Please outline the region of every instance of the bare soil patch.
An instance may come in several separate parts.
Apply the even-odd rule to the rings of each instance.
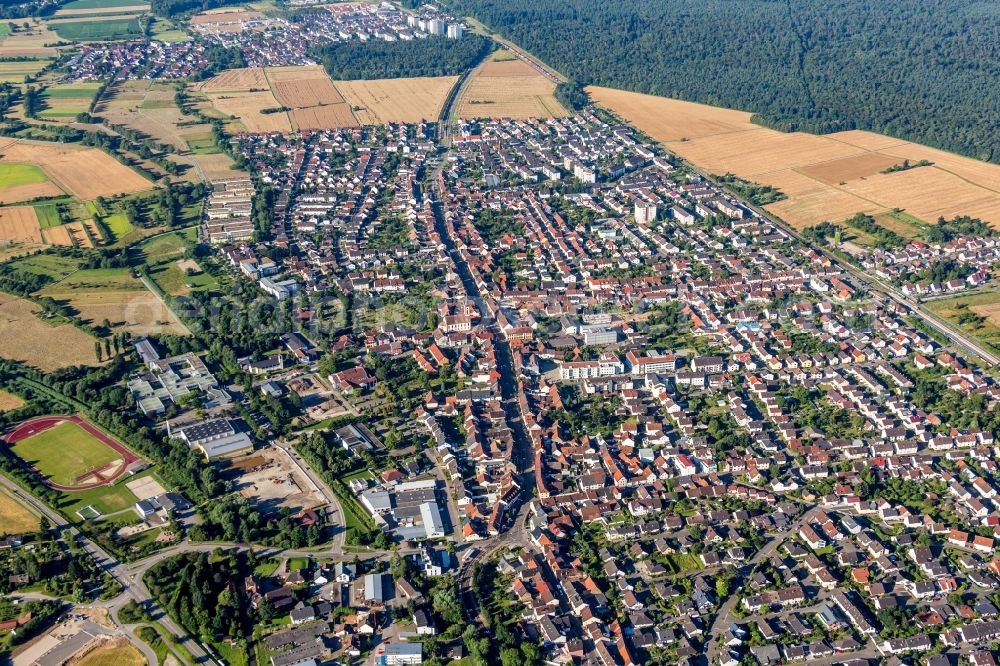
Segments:
[[[314,488],[310,482],[283,452],[273,447],[268,447],[243,457],[232,460],[226,474],[232,479],[238,492],[257,506],[259,510],[273,514],[284,507],[293,511],[315,508],[325,503],[323,496]]]

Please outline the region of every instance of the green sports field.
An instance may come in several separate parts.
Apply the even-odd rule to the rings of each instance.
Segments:
[[[103,467],[116,460],[121,459],[121,455],[93,436],[75,423],[63,422],[49,429],[13,444],[12,450],[18,457],[32,465],[47,479],[54,484],[72,486],[80,476],[91,470]]]
[[[14,187],[29,184],[45,182],[49,179],[42,170],[36,166],[29,164],[22,163],[2,162],[0,165],[0,189]]]

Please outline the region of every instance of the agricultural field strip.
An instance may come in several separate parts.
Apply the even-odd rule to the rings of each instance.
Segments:
[[[128,20],[140,18],[143,14],[115,14],[109,15],[99,15],[76,17],[68,17],[51,19],[47,21],[49,25],[57,25],[73,23],[98,22],[124,20]]]
[[[970,214],[1000,224],[1000,171],[1000,167],[889,137],[854,130],[821,136],[798,133],[784,134],[751,124],[748,113],[609,89],[591,88],[596,101],[625,117],[681,155],[709,172],[727,172],[781,189],[789,198],[767,207],[799,228],[826,219],[837,221],[860,211],[878,213],[900,207],[922,221],[934,220],[940,215]],[[880,156],[895,161],[928,159],[934,165],[889,174],[873,173],[866,156]],[[836,161],[848,166],[852,160],[860,167],[855,175],[844,170],[836,180]]]
[[[115,13],[140,13],[150,11],[150,4],[135,4],[133,5],[125,5],[118,7],[109,7],[68,9],[65,5],[53,14],[54,18],[75,17],[82,17],[96,15],[107,15]]]

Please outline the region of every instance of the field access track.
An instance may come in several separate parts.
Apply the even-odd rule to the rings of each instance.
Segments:
[[[90,475],[96,476],[96,480],[90,483],[72,486],[53,483],[36,469],[34,470],[48,486],[60,491],[67,492],[86,490],[111,484],[126,472],[129,467],[141,459],[123,445],[83,418],[74,416],[48,416],[38,417],[18,424],[3,440],[9,446],[50,429],[62,423],[69,422],[78,426],[105,445],[122,456],[122,463],[116,466],[108,465],[115,471],[106,473],[99,469],[90,471]]]

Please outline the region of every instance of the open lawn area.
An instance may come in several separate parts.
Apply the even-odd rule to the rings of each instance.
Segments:
[[[149,277],[166,293],[173,296],[182,295],[195,291],[218,288],[218,282],[211,274],[204,272],[189,275],[186,266],[182,266],[186,246],[195,241],[197,230],[192,228],[158,236],[147,241],[140,246],[141,260],[148,268]]]
[[[79,263],[74,259],[52,254],[36,254],[34,255],[13,260],[10,265],[18,271],[24,271],[40,275],[45,275],[57,280],[61,280],[79,268]]]
[[[164,42],[180,42],[189,39],[188,34],[175,26],[169,21],[162,19],[156,19],[152,27],[151,39]]]
[[[39,519],[5,491],[0,491],[0,536],[15,534],[24,534],[34,532],[39,529]]]
[[[106,217],[102,220],[114,236],[116,240],[120,240],[135,229],[132,224],[124,214],[116,213]]]
[[[48,203],[44,204],[35,205],[34,209],[39,221],[39,226],[44,229],[58,226],[62,224],[62,220],[58,210],[58,205],[55,203]]]
[[[26,438],[14,444],[11,449],[17,456],[34,467],[50,482],[61,485],[73,485],[80,477],[84,476],[90,471],[104,467],[121,458],[120,454],[109,447],[75,423],[63,422],[39,433]]]

